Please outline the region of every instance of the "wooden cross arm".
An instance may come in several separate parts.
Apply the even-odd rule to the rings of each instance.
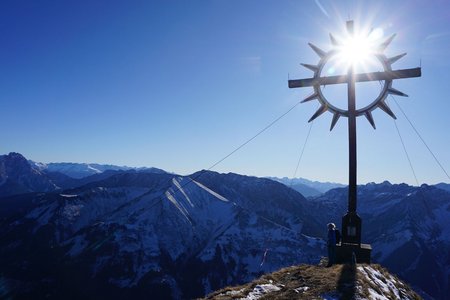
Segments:
[[[355,82],[377,81],[384,80],[403,79],[401,78],[421,77],[421,67],[418,68],[406,69],[400,70],[379,72],[365,73],[355,74],[354,77]],[[326,85],[335,84],[348,83],[348,75],[337,75],[339,76],[334,76],[314,78],[310,78],[295,80],[289,80],[288,82],[289,88],[307,87],[317,85]]]

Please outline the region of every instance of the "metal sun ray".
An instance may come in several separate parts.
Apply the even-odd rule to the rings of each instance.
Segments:
[[[395,115],[386,103],[385,100],[388,94],[406,97],[408,97],[408,95],[392,87],[392,80],[385,80],[385,82],[388,86],[385,90],[381,92],[374,105],[369,105],[367,109],[358,110],[359,112],[357,116],[364,115],[373,128],[376,129],[376,127],[372,113],[374,109],[379,108],[394,119],[396,119]],[[342,115],[347,118],[347,111],[334,108],[319,91],[320,87],[318,83],[314,88],[314,92],[302,100],[301,103],[308,102],[314,100],[318,100],[320,104],[319,108],[307,122],[311,122],[328,110],[333,114],[330,129],[331,132]],[[302,66],[314,72],[314,77],[319,77],[323,67],[327,61],[337,53],[336,48],[342,47],[342,43],[330,33],[329,35],[330,41],[334,49],[326,51],[311,43],[307,43],[320,58],[318,65],[302,63]],[[384,51],[390,44],[397,35],[393,34],[377,46],[373,55],[374,55],[383,66],[384,70],[392,70],[391,66],[407,54],[405,53],[388,58],[383,54]],[[349,34],[354,34],[348,27],[346,32]]]
[[[378,49],[377,47],[378,52],[382,53],[389,45],[396,36],[395,32],[394,34],[391,35],[391,36],[378,46]]]

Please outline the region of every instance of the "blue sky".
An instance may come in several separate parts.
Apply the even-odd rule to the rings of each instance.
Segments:
[[[312,42],[325,50],[331,49],[327,33],[340,34],[347,19],[382,29],[386,36],[397,32],[397,37],[385,52],[389,56],[407,52],[407,56],[395,64],[394,68],[412,68],[422,65],[423,75],[420,79],[397,80],[393,86],[411,96],[396,99],[445,168],[450,172],[450,119],[447,115],[450,111],[450,1],[264,1],[204,0],[200,1],[3,1],[0,5],[0,153],[19,152],[33,160],[43,162],[92,162],[134,166],[153,166],[181,174],[187,174],[209,167],[247,140],[310,93],[312,89],[288,89],[286,79],[309,77],[313,74],[298,63],[318,63],[318,58],[306,43]],[[262,176],[292,177],[309,128],[308,120],[317,108],[317,102],[302,104],[246,146],[212,170]],[[358,183],[383,181],[416,183],[392,119],[378,109],[373,113],[378,130],[373,130],[365,118],[358,118]],[[342,118],[330,133],[331,113],[326,113],[315,121],[296,176],[323,181],[347,182],[347,121]],[[436,163],[395,104],[390,102],[419,183],[450,182]],[[329,88],[328,95],[346,99],[345,93]]]

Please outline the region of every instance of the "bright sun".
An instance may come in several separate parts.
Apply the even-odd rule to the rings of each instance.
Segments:
[[[339,48],[339,57],[347,64],[364,63],[364,61],[368,59],[371,53],[371,48],[369,43],[367,39],[359,37],[354,37],[349,39],[343,42],[345,43]]]
[[[368,64],[373,63],[375,58],[374,55],[380,40],[383,36],[383,30],[380,28],[372,30],[369,34],[365,33],[352,35],[347,36],[345,39],[339,41],[336,48],[338,52],[337,57],[338,61],[347,67],[360,65],[364,67]]]

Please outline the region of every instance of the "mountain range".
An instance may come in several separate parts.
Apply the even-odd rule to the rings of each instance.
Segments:
[[[341,187],[345,187],[345,185],[337,183],[312,181],[307,179],[301,178],[291,178],[285,177],[281,178],[275,177],[268,177],[269,179],[280,182],[293,189],[301,193],[304,197],[316,196],[320,195],[332,189]]]
[[[93,175],[102,173],[106,171],[141,171],[153,173],[165,173],[165,171],[157,168],[151,167],[153,168],[142,167],[136,168],[124,166],[119,166],[107,164],[85,163],[50,163],[48,164],[40,163],[29,160],[31,167],[40,171],[43,171],[47,173],[51,173],[58,172],[73,178],[79,179],[87,177]]]
[[[0,297],[17,299],[42,298],[58,299],[101,298],[120,299],[127,298],[142,299],[150,294],[156,299],[200,297],[224,286],[245,283],[265,273],[301,263],[317,264],[326,253],[324,240],[326,232],[325,224],[332,221],[338,224],[346,210],[347,188],[335,188],[319,195],[306,198],[301,194],[285,185],[273,180],[230,173],[222,174],[203,170],[186,177],[158,170],[106,170],[93,175],[77,178],[38,167],[17,153],[0,156],[0,264],[2,268]],[[358,187],[358,211],[363,220],[363,239],[373,246],[372,258],[403,278],[424,295],[428,294],[435,299],[446,299],[449,292],[450,259],[450,193],[441,187],[423,185],[419,187],[384,182],[380,184],[369,184]]]
[[[144,167],[138,168],[134,168],[123,166],[80,163],[51,163],[47,164],[39,163],[27,159],[19,153],[12,152],[6,155],[0,155],[0,197],[35,192],[51,192],[81,186],[85,184],[109,177],[114,174],[123,172],[134,173],[153,173],[162,174],[166,171],[156,168],[148,168]]]

